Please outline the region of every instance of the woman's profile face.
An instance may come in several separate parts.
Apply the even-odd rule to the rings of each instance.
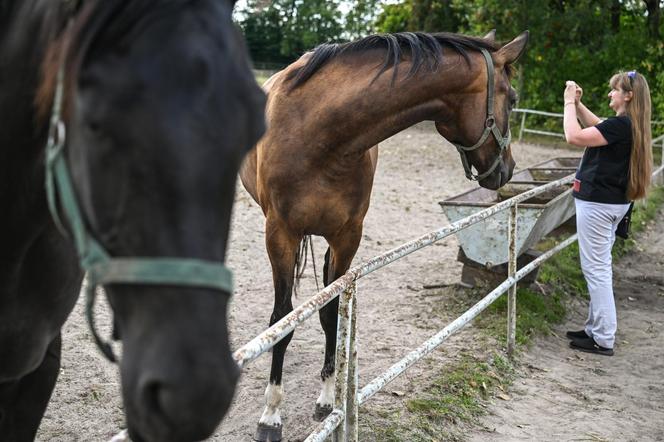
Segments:
[[[632,92],[623,91],[622,89],[613,87],[608,94],[608,98],[610,99],[609,107],[617,113],[615,114],[620,114],[624,113],[628,102],[630,101],[632,96]]]

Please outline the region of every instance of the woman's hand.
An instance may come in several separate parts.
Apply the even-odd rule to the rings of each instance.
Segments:
[[[583,93],[583,89],[577,84],[576,84],[575,103],[578,106],[580,104]]]
[[[574,81],[566,81],[566,87],[564,93],[564,105],[571,104],[576,104],[578,103],[576,98],[577,92],[578,87]]]

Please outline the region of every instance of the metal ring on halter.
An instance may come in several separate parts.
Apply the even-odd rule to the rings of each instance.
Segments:
[[[66,138],[66,127],[62,120],[57,120],[54,125],[51,126],[49,130],[49,143],[54,146],[58,147],[63,145]]]
[[[60,119],[52,123],[49,129],[49,133],[46,152],[46,157],[47,163],[52,164],[53,162],[63,150],[66,138],[66,129],[65,125]]]

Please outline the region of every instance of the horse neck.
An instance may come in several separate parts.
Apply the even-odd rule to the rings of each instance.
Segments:
[[[327,66],[316,76],[299,88],[291,92],[293,99],[290,108],[299,110],[294,114],[301,120],[294,125],[303,131],[304,139],[315,140],[320,145],[341,155],[360,154],[389,137],[421,121],[447,119],[454,111],[454,104],[462,93],[474,93],[482,84],[479,80],[483,71],[481,65],[475,61],[469,66],[459,54],[449,54],[434,72],[425,66],[409,78],[410,62],[404,61],[397,66],[397,81],[392,82],[393,69],[389,69],[372,82],[381,60],[368,58],[360,64],[337,61]]]
[[[40,121],[37,117],[35,102],[36,91],[41,79],[41,62],[44,56],[48,42],[53,32],[63,24],[54,22],[61,14],[53,14],[59,10],[61,2],[27,1],[19,5],[13,5],[3,20],[2,39],[0,43],[0,59],[2,63],[0,70],[0,84],[11,86],[0,89],[0,120],[4,129],[0,132],[0,189],[0,203],[11,211],[13,201],[25,208],[26,202],[17,203],[21,192],[35,191],[39,195],[43,190],[43,166],[40,161],[43,156],[47,130],[47,121]]]

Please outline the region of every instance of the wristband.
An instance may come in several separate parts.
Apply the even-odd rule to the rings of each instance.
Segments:
[[[577,104],[573,101],[565,101],[564,103],[564,107],[565,106],[569,104]]]

